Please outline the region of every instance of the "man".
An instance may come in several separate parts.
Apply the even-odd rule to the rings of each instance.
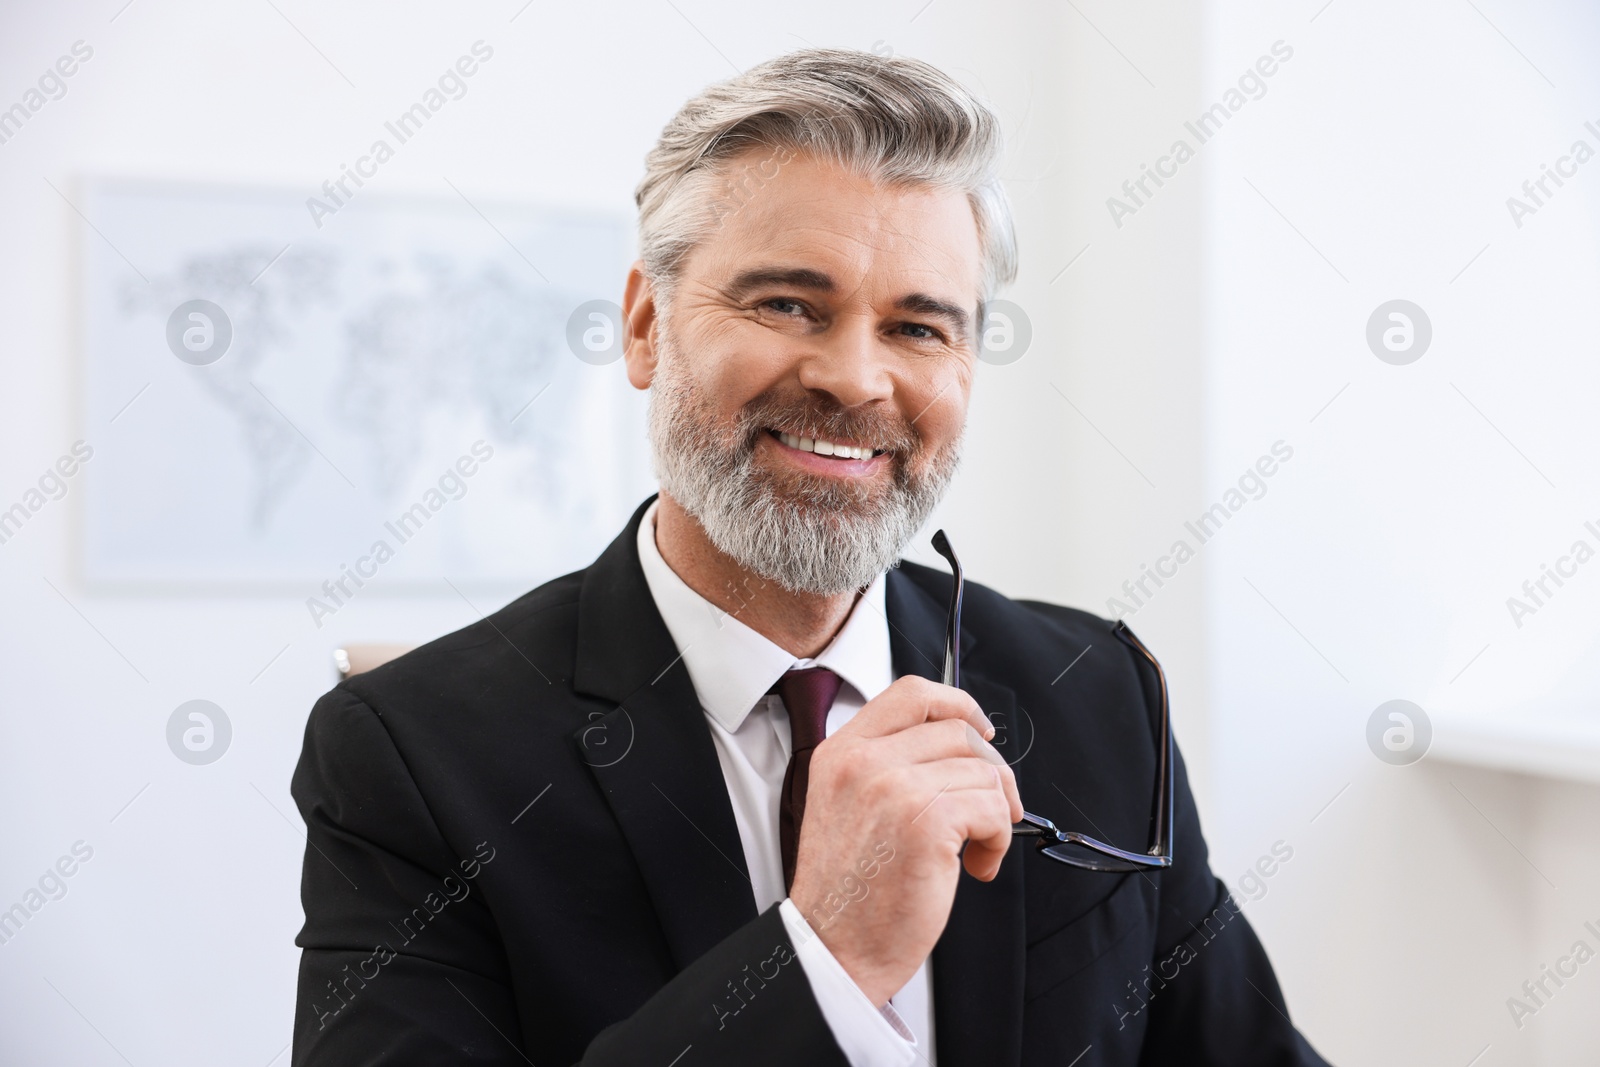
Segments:
[[[956,467],[985,301],[1015,274],[1014,236],[996,173],[1000,137],[995,117],[948,77],[920,61],[814,49],[774,60],[699,95],[667,125],[639,188],[641,255],[626,284],[628,378],[651,395],[649,432],[662,488],[591,567],[538,588],[487,619],[342,684],[315,706],[292,788],[308,830],[294,1063],[1025,1065],[1029,1064],[1321,1064],[1290,1022],[1263,948],[1211,872],[1181,760],[1176,764],[1174,865],[1168,869],[1105,874],[1053,862],[1012,841],[1023,803],[1132,851],[1144,847],[1158,767],[1159,678],[1098,617],[966,587],[960,689],[941,684],[949,574],[895,561],[943,493]]]

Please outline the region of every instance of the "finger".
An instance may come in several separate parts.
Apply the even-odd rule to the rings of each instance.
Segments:
[[[927,823],[934,833],[947,832],[961,840],[976,839],[1005,850],[1011,834],[1010,804],[1002,789],[997,769],[970,757],[921,766],[936,770],[918,774],[916,783],[909,787],[907,797],[912,803],[911,823]]]
[[[912,805],[913,821],[920,819],[937,801],[954,792],[981,790],[999,791],[997,768],[972,756],[960,756],[915,765],[907,777],[908,784],[905,800]]]
[[[1014,772],[1008,764],[1003,764],[996,768],[1000,779],[1001,788],[1007,802],[1009,819],[1013,824],[1021,821],[1024,811]]]
[[[996,877],[1002,862],[1012,846],[1013,838],[1010,822],[994,822],[994,812],[986,810],[981,825],[974,825],[963,855],[963,866],[974,876],[986,882]],[[987,809],[998,807],[1001,821],[1010,818],[1009,806],[1002,800],[993,799],[992,795],[984,798],[983,808]]]
[[[1004,765],[1004,757],[963,717],[922,723],[871,741],[876,758],[911,764],[972,755],[994,765]]]
[[[985,880],[993,878],[1011,844],[1011,825],[1008,820],[1009,812],[1002,794],[992,786],[986,788],[949,790],[939,795],[937,801],[930,805],[923,817],[935,820],[939,831],[965,841],[964,864],[970,873]]]
[[[992,848],[988,844],[970,840],[962,855],[963,866],[973,877],[986,882],[991,881],[997,876],[1010,846],[1010,839],[1008,836],[1006,850]]]
[[[964,691],[914,676],[905,676],[895,681],[888,689],[872,700],[839,731],[862,737],[879,737],[888,735],[925,722],[955,718],[967,720],[985,739],[991,739],[996,731],[974,699]]]
[[[1022,820],[1023,807],[1013,771],[993,745],[980,737],[966,720],[941,720],[908,728],[894,735],[876,740],[872,748],[888,753],[890,758],[913,764],[973,756],[997,768],[1000,787],[1006,798],[1013,822]]]

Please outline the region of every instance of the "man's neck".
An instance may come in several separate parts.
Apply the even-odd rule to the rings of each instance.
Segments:
[[[853,591],[829,596],[792,592],[751,572],[714,546],[699,522],[663,491],[656,510],[656,544],[665,562],[688,586],[714,606],[731,615],[798,658],[812,658],[826,648],[845,623],[859,595]]]

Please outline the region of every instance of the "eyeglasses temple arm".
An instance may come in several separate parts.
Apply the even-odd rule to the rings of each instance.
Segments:
[[[964,578],[962,568],[944,531],[940,529],[933,535],[932,544],[935,549],[950,565],[954,577],[947,620],[946,646],[942,681],[947,685],[959,688],[959,663],[960,621]]]
[[[1175,791],[1171,786],[1173,775],[1173,744],[1170,726],[1170,712],[1167,687],[1164,671],[1155,657],[1122,621],[1118,620],[1113,629],[1117,636],[1144,657],[1154,669],[1158,681],[1161,716],[1158,728],[1157,778],[1156,793],[1152,809],[1149,855],[1172,857],[1172,837],[1175,803]]]

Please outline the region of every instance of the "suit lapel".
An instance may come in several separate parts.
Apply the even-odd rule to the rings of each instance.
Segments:
[[[682,969],[757,915],[742,844],[711,735],[688,674],[655,605],[639,563],[636,538],[647,500],[620,535],[586,572],[580,594],[574,688],[616,706],[608,712],[597,711],[573,736],[581,758],[588,764],[620,826],[637,863],[677,966]]]
[[[1023,860],[1026,849],[1014,844],[994,882],[983,883],[962,872],[948,923],[932,954],[933,1002],[936,1025],[936,1054],[941,1067],[1016,1067],[1021,1061],[1021,1047],[1025,938],[1023,903]],[[900,571],[889,571],[886,600],[895,675],[912,674],[938,681],[942,671],[945,607]],[[1014,691],[963,666],[962,688],[971,694],[998,727],[1016,721]],[[978,639],[964,632],[962,636],[963,663]]]

